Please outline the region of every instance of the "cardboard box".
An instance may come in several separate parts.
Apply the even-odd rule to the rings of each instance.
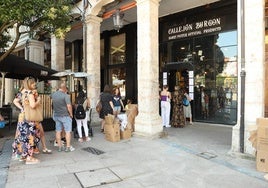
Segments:
[[[105,137],[107,141],[116,142],[120,141],[120,134],[119,130],[114,132],[105,133]]]
[[[258,127],[261,126],[268,126],[268,118],[257,118],[256,122],[257,122]]]
[[[268,153],[268,138],[257,138],[257,151],[267,151]]]
[[[268,153],[267,151],[259,150],[257,151],[256,164],[257,170],[263,172],[268,172]]]
[[[268,126],[259,126],[257,130],[257,137],[260,138],[268,138]]]
[[[120,138],[123,139],[128,139],[132,136],[132,132],[131,129],[125,129],[124,131],[120,130]]]
[[[110,124],[105,123],[104,128],[105,133],[108,132],[114,132],[115,130],[119,130],[120,128],[120,124],[116,123]]]
[[[105,123],[109,124],[113,124],[114,122],[115,116],[110,114],[109,113],[106,117],[105,115]]]
[[[117,123],[113,123],[115,124],[105,124],[104,128],[105,132],[105,136],[106,140],[113,142],[121,141],[120,140],[120,125]]]

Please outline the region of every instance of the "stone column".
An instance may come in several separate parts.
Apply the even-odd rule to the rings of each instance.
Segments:
[[[15,95],[14,87],[14,83],[13,79],[10,79],[6,78],[5,81],[5,87],[4,85],[5,90],[4,103],[2,104],[5,104],[12,103],[14,99]]]
[[[158,22],[159,0],[137,0],[137,21],[138,37],[137,35],[138,43],[138,53],[138,66],[138,105],[139,113],[135,121],[135,134],[140,135],[152,137],[163,131],[160,115],[159,117],[159,76],[158,53]]]
[[[240,24],[241,20],[240,3],[238,3],[238,36],[240,40],[238,44],[239,54],[239,69],[241,72],[241,62],[243,61],[241,58],[241,49],[245,48],[245,70],[246,74],[245,93],[245,121],[244,144],[244,151],[245,153],[254,155],[255,151],[251,144],[248,140],[249,136],[249,129],[251,125],[256,125],[256,119],[260,117],[264,117],[264,89],[265,77],[264,72],[265,68],[264,59],[265,46],[264,39],[265,35],[264,30],[265,32],[264,16],[264,0],[257,0],[253,2],[244,1],[245,31],[245,38],[244,36],[245,44],[244,48],[241,44],[241,29]],[[241,105],[239,100],[238,103],[238,123],[233,129],[232,146],[232,150],[239,153],[240,123],[240,109]],[[241,80],[239,77],[239,92],[241,92]]]
[[[28,60],[41,65],[43,66],[44,64],[44,42],[31,39],[28,42],[28,47],[26,46],[25,56],[27,60]],[[43,82],[39,83],[38,84],[38,91],[41,93],[45,92],[44,91],[44,86]]]
[[[101,69],[100,58],[100,24],[102,21],[102,19],[96,16],[92,15],[87,15],[85,19],[86,29],[86,37],[85,35],[86,41],[86,62],[85,69],[86,67],[86,72],[91,75],[87,80],[87,96],[90,100],[91,108],[93,108],[93,120],[98,120],[98,114],[97,114],[95,109],[98,98],[99,100],[100,90],[100,78],[101,74],[100,67]]]
[[[65,69],[65,44],[64,40],[56,38],[53,34],[51,37],[51,68],[58,71],[64,71]],[[52,81],[52,91],[54,91],[56,90],[58,86],[57,85],[57,81]]]

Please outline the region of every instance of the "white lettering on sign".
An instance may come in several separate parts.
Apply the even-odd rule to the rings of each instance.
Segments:
[[[168,40],[172,40],[182,38],[194,36],[196,36],[209,33],[221,31],[222,29],[223,24],[221,18],[219,17],[215,17],[217,18],[213,18],[195,22],[193,23],[188,23],[186,24],[173,27],[170,27],[167,31],[168,36]]]
[[[204,20],[200,22],[196,22],[195,27],[195,29],[199,29],[208,27],[217,26],[221,24],[221,19],[219,18],[213,18],[215,19]]]
[[[193,29],[193,25],[191,24],[187,24],[185,25],[176,27],[172,28],[171,27],[168,31],[169,36],[170,35],[174,34],[188,31]]]
[[[204,28],[203,33],[209,33],[219,31],[221,30],[221,27],[215,27],[217,28],[213,28],[205,29]]]

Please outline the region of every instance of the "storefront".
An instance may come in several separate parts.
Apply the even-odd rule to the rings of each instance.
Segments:
[[[119,88],[124,103],[126,103],[127,99],[131,99],[133,103],[137,103],[137,61],[136,57],[137,45],[137,34],[136,32],[137,28],[136,24],[131,24],[126,26],[118,31],[106,31],[101,34],[101,59],[101,91],[106,83],[111,86]]]
[[[236,1],[231,1],[228,3],[215,3],[208,6],[199,7],[191,10],[164,17],[160,19],[160,27],[159,34],[160,38],[159,51],[160,81],[161,85],[169,84],[170,91],[174,91],[174,86],[178,85],[187,90],[193,100],[191,103],[192,107],[193,120],[196,121],[234,125],[237,123],[237,100],[238,85],[237,38],[237,8]],[[207,108],[203,108],[201,104],[202,100],[201,93],[202,88],[207,95],[206,104]]]

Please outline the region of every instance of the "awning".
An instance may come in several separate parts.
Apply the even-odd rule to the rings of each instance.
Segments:
[[[57,80],[60,78],[50,75],[57,73],[57,71],[41,65],[30,61],[12,54],[9,54],[4,60],[0,62],[0,72],[3,72],[7,74],[5,74],[5,78],[22,79],[23,79],[28,76],[31,76],[40,80]],[[0,53],[1,56],[4,53]]]
[[[194,66],[193,66],[192,62],[169,62],[165,64],[165,69],[168,70],[183,70],[188,69],[186,70],[190,71],[194,70]]]

